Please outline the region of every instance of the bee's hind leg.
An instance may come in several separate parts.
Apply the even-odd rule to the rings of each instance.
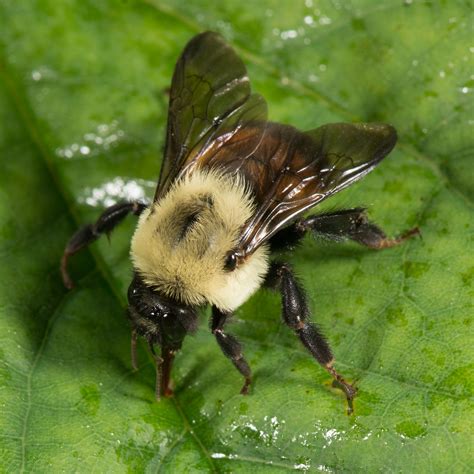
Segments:
[[[273,262],[265,282],[266,286],[280,291],[282,298],[282,314],[284,322],[294,331],[301,341],[318,363],[328,371],[346,395],[349,415],[353,412],[353,400],[357,392],[356,388],[347,382],[333,367],[334,359],[332,352],[327,341],[319,329],[315,324],[308,321],[310,314],[306,299],[306,294],[294,275],[288,264],[285,263]]]
[[[369,221],[366,213],[366,209],[362,208],[354,208],[316,215],[298,221],[283,231],[285,233],[280,236],[280,240],[291,240],[298,241],[305,235],[307,231],[310,231],[316,236],[322,237],[330,240],[339,241],[350,239],[360,244],[372,249],[381,249],[393,247],[401,243],[410,237],[421,234],[418,227],[413,228],[392,239],[387,237],[383,230],[375,224]]]
[[[145,203],[137,202],[122,202],[106,208],[94,224],[88,224],[79,229],[71,238],[66,245],[61,261],[60,268],[64,285],[70,289],[74,287],[74,283],[69,275],[67,268],[69,258],[76,253],[96,240],[104,233],[108,235],[128,214],[132,213],[137,216],[141,214],[146,207]]]
[[[244,377],[244,384],[240,392],[243,395],[248,394],[248,390],[251,383],[251,370],[247,362],[243,356],[241,345],[234,336],[231,335],[224,332],[223,328],[227,320],[231,316],[229,313],[225,313],[213,306],[212,310],[211,329],[222,351],[232,362],[237,369]]]
[[[401,243],[411,236],[420,235],[420,231],[418,227],[413,228],[392,239],[388,238],[382,229],[375,224],[369,221],[366,213],[366,209],[362,208],[351,209],[311,216],[306,219],[299,221],[296,225],[302,231],[310,230],[315,234],[333,240],[340,240],[351,239],[371,249],[380,249],[393,247]]]

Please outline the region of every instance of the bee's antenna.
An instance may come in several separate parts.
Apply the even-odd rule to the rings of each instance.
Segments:
[[[169,387],[170,381],[170,377],[172,365],[175,355],[175,351],[162,347],[162,356],[160,359],[160,393],[166,397],[170,397],[173,393],[172,389]]]
[[[137,356],[137,348],[136,350],[137,344],[137,334],[135,329],[132,329],[131,334],[131,364],[134,371],[138,371]]]

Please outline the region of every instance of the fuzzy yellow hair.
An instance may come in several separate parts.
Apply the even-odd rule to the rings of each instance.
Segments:
[[[231,273],[223,269],[227,253],[234,249],[243,227],[254,211],[255,205],[243,179],[239,176],[232,176],[198,170],[177,182],[161,200],[152,204],[141,216],[131,244],[131,257],[135,268],[147,284],[167,296],[187,304],[196,305],[210,303],[225,311],[233,310],[245,302],[261,285],[268,268],[268,249],[265,244],[259,248]],[[193,221],[189,216],[198,216]]]

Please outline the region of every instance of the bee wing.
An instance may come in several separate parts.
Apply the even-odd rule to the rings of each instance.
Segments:
[[[235,52],[218,33],[206,32],[193,38],[186,46],[176,65],[171,85],[166,143],[164,158],[154,200],[161,198],[167,191],[173,182],[197,164],[212,144],[212,150],[217,150],[236,134],[242,132],[257,120],[264,125],[267,115],[267,107],[264,99],[259,95],[251,94],[250,85],[245,66]],[[265,126],[254,128],[254,133],[247,143],[248,151],[254,149],[260,142]]]
[[[266,122],[267,108],[264,98],[256,94],[252,94],[245,66],[231,47],[227,45],[221,36],[212,32],[205,32],[193,38],[185,48],[175,67],[171,88],[165,155],[155,196],[155,201],[163,196],[173,182],[195,167],[219,168],[226,172],[238,172],[244,175],[254,191],[257,203],[256,213],[242,231],[239,248],[243,254],[249,254],[292,220],[327,197],[341,190],[366,174],[391,151],[397,140],[395,128],[384,124],[329,124],[307,132],[301,132],[290,126]]]
[[[259,246],[296,217],[329,196],[341,190],[362,177],[374,168],[394,147],[397,137],[395,129],[387,124],[352,124],[338,123],[325,125],[319,128],[303,133],[290,126],[275,123],[253,124],[253,128],[249,127],[236,134],[221,148],[215,153],[209,153],[201,158],[202,164],[224,167],[229,172],[238,171],[244,175],[253,188],[258,205],[255,213],[242,232],[239,245],[239,253],[246,255],[250,254]],[[256,135],[263,137],[255,149],[252,137]],[[258,134],[254,128],[264,130]]]

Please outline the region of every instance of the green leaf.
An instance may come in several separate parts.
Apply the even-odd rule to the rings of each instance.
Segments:
[[[474,288],[473,208],[474,192],[473,160],[472,3],[465,1],[371,1],[242,2],[85,0],[18,2],[0,2],[0,222],[0,316],[0,463],[2,472],[286,472],[296,470],[339,472],[469,472],[472,465],[472,323]],[[309,239],[289,258],[308,289],[314,318],[323,328],[336,354],[336,367],[359,387],[354,416],[346,416],[343,396],[280,320],[279,296],[261,291],[240,309],[231,329],[242,341],[255,378],[250,396],[239,396],[241,378],[220,352],[203,317],[199,332],[186,340],[174,370],[175,398],[154,402],[154,367],[144,345],[139,352],[140,371],[132,373],[129,357],[129,327],[124,315],[126,289],[132,276],[127,247],[135,224],[132,217],[115,232],[109,244],[105,238],[74,259],[71,270],[79,286],[69,293],[62,286],[57,266],[66,240],[78,226],[96,218],[102,207],[123,196],[153,196],[165,134],[168,88],[175,60],[192,35],[209,28],[220,32],[235,46],[247,65],[254,89],[267,98],[271,118],[307,130],[331,121],[391,122],[399,132],[399,145],[379,167],[362,181],[328,201],[324,207],[369,205],[371,218],[393,235],[418,224],[424,237],[378,253],[351,244],[323,244]]]

